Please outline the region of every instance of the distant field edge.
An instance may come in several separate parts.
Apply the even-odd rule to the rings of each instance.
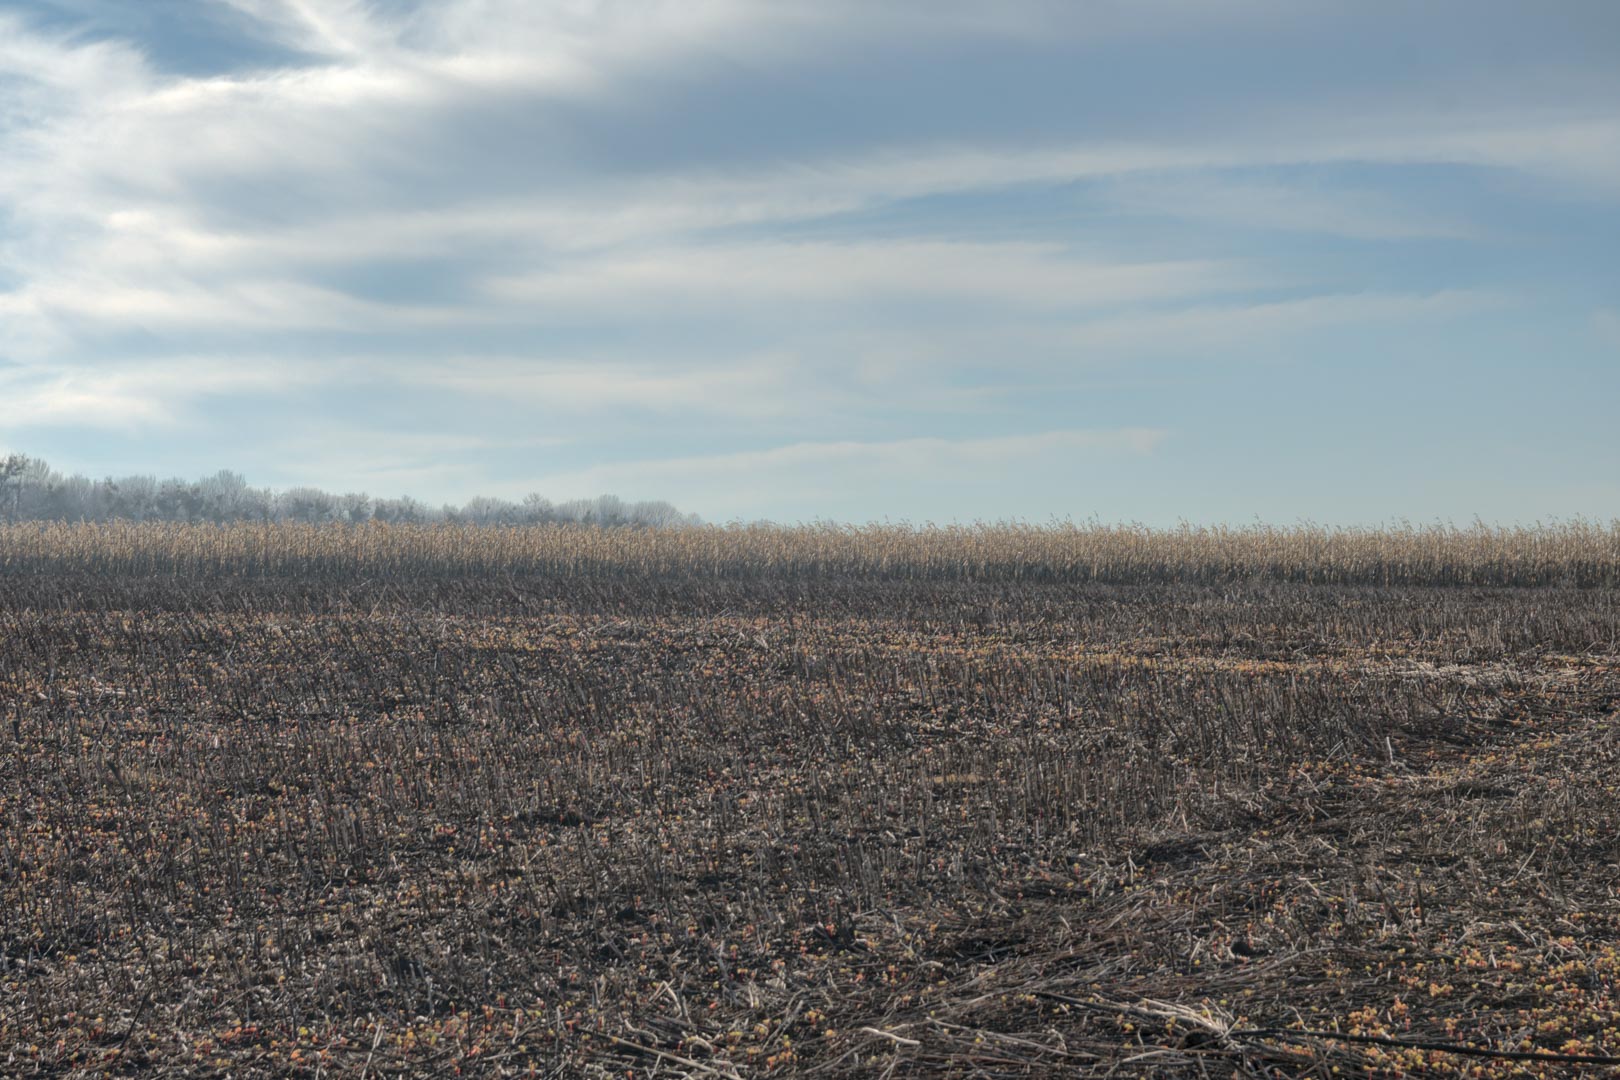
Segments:
[[[67,575],[396,579],[542,576],[637,579],[916,580],[1141,584],[1265,582],[1369,586],[1620,587],[1620,522],[1576,520],[1531,526],[1274,527],[1269,525],[1156,528],[1086,524],[933,526],[686,526],[674,528],[607,528],[577,525],[497,527],[467,525],[46,522],[0,524],[0,576]]]

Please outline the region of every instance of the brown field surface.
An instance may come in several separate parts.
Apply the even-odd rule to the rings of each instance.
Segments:
[[[1620,1045],[1620,525],[1517,530],[742,529],[635,530],[24,525],[0,527],[0,1076],[317,1076],[1559,1076],[1608,1070]]]

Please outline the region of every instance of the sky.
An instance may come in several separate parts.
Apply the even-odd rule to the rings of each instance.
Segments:
[[[1620,518],[1620,3],[1581,0],[511,0],[0,0],[0,445],[88,475],[244,473],[252,483],[461,501],[472,495],[661,498],[711,520],[1358,522]]]

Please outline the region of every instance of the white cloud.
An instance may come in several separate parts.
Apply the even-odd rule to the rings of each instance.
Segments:
[[[347,426],[308,422],[291,424],[268,446],[257,448],[238,464],[265,483],[280,485],[310,484],[331,490],[360,491],[385,498],[405,494],[424,499],[461,502],[471,495],[488,491],[486,461],[495,455],[513,453],[529,455],[565,444],[567,439],[549,435],[494,436],[445,431],[377,428],[362,422]]]
[[[182,419],[186,407],[207,398],[248,394],[269,395],[320,382],[325,374],[315,365],[279,357],[269,360],[184,357],[123,365],[115,370],[74,365],[0,367],[0,396],[7,405],[0,413],[0,433],[39,427],[78,427],[133,430],[153,425],[169,426]]]
[[[1413,207],[1382,191],[1335,188],[1319,184],[1231,180],[1218,174],[1180,177],[1149,174],[1118,179],[1108,187],[1105,198],[1116,208],[1129,213],[1179,218],[1238,228],[1316,233],[1372,240],[1424,238],[1472,238],[1479,229],[1446,213]]]
[[[1151,427],[1061,431],[972,439],[918,438],[887,441],[803,442],[756,451],[618,463],[545,476],[540,487],[563,498],[616,490],[631,495],[658,494],[713,518],[764,513],[840,516],[853,504],[872,501],[874,491],[899,512],[944,488],[972,501],[1017,476],[1019,484],[1055,484],[1067,489],[1086,468],[1121,459],[1150,455],[1168,434]]]
[[[158,75],[129,47],[51,39],[10,18],[0,33],[0,68],[24,81],[19,125],[0,135],[0,203],[19,217],[0,269],[23,283],[0,302],[12,339],[37,358],[72,341],[74,324],[308,329],[525,320],[530,302],[556,309],[610,307],[614,297],[685,306],[799,296],[846,302],[869,296],[930,295],[1023,307],[1096,306],[1260,284],[1258,269],[1210,259],[1129,263],[1070,255],[1046,245],[907,237],[839,242],[717,244],[705,230],[803,222],[910,198],[1113,176],[1123,205],[1234,222],[1378,238],[1466,233],[1464,224],[1426,219],[1383,196],[1222,182],[1208,170],[1306,162],[1444,162],[1517,169],[1591,184],[1620,183],[1620,120],[1593,105],[1527,114],[1335,101],[1327,117],[1318,101],[1193,131],[1144,129],[1138,140],[894,145],[886,150],[746,158],[723,169],[672,165],[648,170],[540,171],[524,191],[484,191],[475,176],[445,192],[458,163],[435,159],[436,139],[478,116],[478,104],[510,75],[541,114],[561,95],[613,95],[613,74],[660,57],[694,63],[705,48],[807,48],[804,35],[854,33],[853,8],[720,2],[646,5],[447,3],[394,19],[361,2],[237,0],[277,38],[328,57],[317,67],[198,79]],[[351,259],[463,258],[469,279],[498,275],[486,299],[436,311],[359,301],[307,280],[312,267]],[[937,17],[945,27],[990,23],[1015,36],[1060,16],[1038,2],[987,12],[973,4],[897,6],[860,33],[879,34]],[[253,214],[232,213],[241,192],[284,179],[308,195]],[[1154,20],[1108,7],[1088,33],[1136,33]],[[1272,10],[1260,2],[1225,5],[1222,18]],[[502,246],[507,264],[487,264],[490,245]],[[513,275],[510,264],[545,267]]]
[[[1508,122],[1464,124],[1407,142],[1371,140],[1366,145],[1376,160],[1471,164],[1516,170],[1578,185],[1588,193],[1612,199],[1620,186],[1620,118],[1613,109],[1593,109],[1591,115],[1562,116],[1557,114]]]
[[[708,414],[765,417],[801,409],[818,396],[793,358],[779,355],[753,355],[727,366],[654,365],[611,359],[590,362],[529,358],[460,357],[447,364],[420,360],[390,368],[403,381],[451,392],[525,405],[551,416],[623,410],[655,413]]]
[[[367,5],[349,0],[221,0],[227,5],[257,20],[265,35],[292,47],[330,57],[346,57],[365,54],[393,45],[392,37],[372,15]]]
[[[1352,9],[1272,0],[1166,0],[1076,5],[1057,0],[768,3],[743,0],[458,0],[394,7],[353,0],[227,0],[267,38],[317,58],[304,66],[192,78],[163,71],[135,46],[51,34],[0,14],[0,359],[27,366],[0,369],[0,431],[28,426],[185,427],[216,397],[259,395],[344,373],[406,396],[440,391],[461,405],[505,402],[554,419],[571,435],[631,413],[634,423],[694,416],[725,446],[775,423],[783,440],[816,431],[870,435],[888,420],[983,414],[1004,369],[1120,357],[1236,355],[1249,345],[1345,327],[1455,318],[1499,298],[1445,287],[1445,270],[1355,274],[1267,261],[1264,229],[1385,241],[1427,236],[1472,240],[1476,225],[1378,188],[1381,169],[1360,189],[1232,178],[1233,171],[1305,165],[1452,165],[1533,176],[1612,205],[1620,183],[1620,122],[1603,72],[1515,82],[1523,63],[1487,72],[1344,82],[1288,100],[1166,69],[1163,102],[1076,100],[1074,121],[975,110],[912,135],[892,117],[845,116],[848,130],[820,131],[799,115],[712,118],[693,105],[854,70],[892,49],[900,81],[915,63],[960,63],[964,50],[1208,35],[1322,49]],[[1060,481],[1065,456],[1132,455],[1150,447],[1139,435],[1058,432],[1000,439],[825,442],[580,471],[558,481],[678,497],[709,514],[749,511],[727,483],[772,507],[796,490],[821,507],[844,505],[840,491],[880,483],[917,486],[952,472],[985,487],[1021,468]],[[402,448],[377,452],[313,442],[358,479],[467,479],[466,470]],[[1121,212],[1223,223],[1243,232],[1227,251],[1196,249],[1171,224],[1104,242],[1089,230]],[[1029,189],[1086,181],[1086,214],[1019,223],[996,216]],[[388,272],[412,261],[435,265],[420,291],[387,303]],[[1417,281],[1408,293],[1344,291],[1388,280]],[[173,360],[127,360],[118,350],[129,340]],[[1593,319],[1599,335],[1620,337],[1610,310]],[[1285,288],[1289,300],[1236,295]],[[373,271],[383,288],[353,285]]]
[[[1175,310],[1102,318],[1055,332],[1055,338],[1074,348],[1099,351],[1164,351],[1197,357],[1304,332],[1345,325],[1386,325],[1412,320],[1449,318],[1506,301],[1499,295],[1474,291],[1451,290],[1428,294],[1330,294],[1274,302],[1184,307]]]
[[[378,329],[449,324],[464,325],[478,317],[475,312],[422,303],[399,305],[370,301],[295,280],[257,280],[246,276],[209,283],[159,271],[144,282],[133,275],[109,276],[101,272],[63,280],[44,276],[15,292],[0,295],[0,319],[14,319],[31,333],[13,340],[12,348],[47,354],[71,344],[77,336],[124,331],[227,331],[235,335],[359,328]]]
[[[312,266],[365,258],[464,257],[477,278],[481,246],[503,244],[548,270],[498,278],[489,296],[499,305],[600,306],[616,296],[675,303],[797,294],[811,297],[913,294],[970,297],[1021,306],[1095,305],[1264,284],[1257,270],[1202,260],[1128,264],[1067,256],[1054,246],[1024,243],[944,242],[923,239],[714,245],[691,230],[812,219],[906,197],[1149,171],[1155,179],[1116,183],[1114,197],[1125,205],[1254,224],[1373,237],[1459,235],[1466,226],[1422,218],[1378,199],[1229,184],[1186,173],[1166,180],[1163,171],[1369,156],[1546,165],[1600,176],[1606,167],[1600,128],[1586,141],[1571,133],[1545,136],[1567,151],[1561,160],[1536,139],[1455,140],[1457,153],[1399,145],[1277,148],[1249,154],[1240,146],[1206,154],[1191,146],[1095,147],[1070,151],[932,151],[790,169],[640,180],[610,177],[595,195],[568,191],[497,202],[408,207],[328,222],[313,219],[223,227],[202,221],[208,205],[185,198],[179,177],[158,185],[173,196],[129,198],[112,180],[141,175],[143,156],[160,170],[177,168],[160,154],[182,143],[208,155],[245,138],[263,160],[301,157],[300,142],[273,121],[240,125],[255,134],[217,139],[181,137],[197,117],[189,116],[171,131],[131,129],[128,155],[83,144],[64,150],[65,161],[41,161],[14,180],[9,201],[0,178],[0,200],[31,206],[23,233],[0,262],[26,282],[0,313],[18,320],[58,315],[254,326],[276,319],[287,329],[417,318],[487,320],[493,314],[467,307],[437,314],[364,304],[296,280]],[[341,125],[323,136],[305,164],[316,169],[342,145]],[[332,160],[333,185],[344,185],[344,167]]]
[[[886,241],[849,243],[797,242],[656,249],[581,261],[553,271],[493,282],[490,290],[501,299],[571,310],[606,308],[644,312],[652,305],[737,305],[765,301],[797,304],[824,301],[858,302],[913,297],[985,302],[1016,307],[1088,308],[1252,288],[1258,279],[1246,268],[1215,262],[1109,263],[1071,257],[1054,244]]]

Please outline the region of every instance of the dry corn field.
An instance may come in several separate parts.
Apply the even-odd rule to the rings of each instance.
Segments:
[[[1561,1076],[1620,1067],[1620,522],[1525,529],[745,528],[673,529],[105,525],[0,526],[0,1076],[1164,1077]]]

